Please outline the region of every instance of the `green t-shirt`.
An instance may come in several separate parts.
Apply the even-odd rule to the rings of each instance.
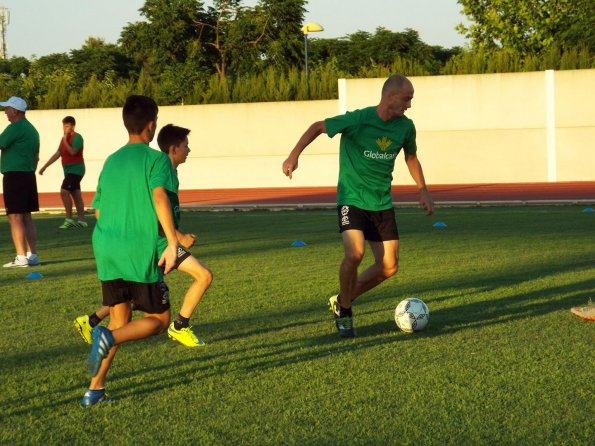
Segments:
[[[153,149],[142,143],[126,145],[107,158],[100,174],[97,191],[91,206],[99,210],[99,217],[93,233],[93,247],[96,260],[99,279],[103,281],[121,279],[142,283],[156,283],[161,276],[157,265],[159,258],[157,249],[158,233],[158,222],[153,199],[153,189],[159,186],[171,191],[174,187],[174,182],[170,160],[165,153]]]
[[[177,229],[179,228],[180,220],[180,210],[178,193],[179,187],[179,182],[177,174],[177,171],[174,170],[170,163],[171,171],[172,169],[173,186],[173,190],[165,189],[171,204],[174,223],[174,227]],[[168,244],[167,239],[160,226],[159,230],[158,247],[158,254],[160,257]]]
[[[16,171],[19,172],[35,172],[37,165],[40,142],[39,135],[34,126],[25,118],[16,122],[10,123],[0,135],[0,146],[1,150],[0,161],[0,172],[3,173]]]
[[[379,211],[392,208],[391,183],[395,160],[402,147],[406,154],[416,154],[416,133],[414,123],[407,117],[399,117],[386,122],[379,117],[375,106],[357,110],[325,120],[327,133],[330,138],[341,132],[340,149],[340,164],[337,194],[337,205],[353,205],[365,210]]]
[[[75,174],[83,177],[85,173],[85,165],[83,160],[81,151],[84,146],[84,141],[82,135],[75,132],[70,143],[71,147],[79,150],[75,156],[70,155],[68,152],[64,153],[62,151],[62,165],[64,174]],[[61,145],[58,150],[61,151]]]

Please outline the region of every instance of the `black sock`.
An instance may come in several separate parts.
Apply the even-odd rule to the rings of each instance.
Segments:
[[[176,330],[180,330],[183,328],[187,328],[189,325],[189,318],[185,318],[179,314],[174,322],[174,327]]]
[[[101,322],[101,319],[96,315],[98,314],[94,313],[93,314],[89,316],[89,323],[91,327],[95,327],[97,325]]]
[[[347,308],[345,308],[342,306],[340,306],[340,313],[339,317],[343,318],[344,317],[352,317],[352,309],[351,307]]]

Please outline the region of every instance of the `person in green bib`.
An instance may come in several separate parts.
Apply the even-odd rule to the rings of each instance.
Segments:
[[[122,113],[124,123],[129,135],[128,143],[107,158],[101,171],[95,196],[92,204],[96,211],[97,222],[93,230],[92,241],[98,275],[102,285],[103,305],[109,306],[110,321],[107,328],[99,325],[93,329],[91,350],[87,359],[87,371],[91,378],[90,384],[82,399],[82,406],[87,407],[109,400],[105,393],[106,375],[119,345],[126,342],[143,339],[163,332],[169,327],[170,319],[169,289],[162,279],[174,266],[177,260],[178,247],[171,205],[167,192],[175,189],[173,172],[168,155],[147,145],[154,137],[157,124],[158,107],[153,99],[145,96],[131,95],[126,100]],[[161,255],[158,251],[159,225],[168,243]],[[143,311],[143,317],[132,320],[132,310]]]
[[[399,235],[392,203],[391,187],[392,175],[397,155],[403,150],[407,167],[420,192],[420,204],[430,216],[433,212],[433,201],[427,189],[422,167],[417,156],[416,133],[414,122],[403,114],[411,107],[414,91],[411,81],[402,75],[396,74],[389,77],[384,83],[379,104],[315,122],[306,130],[282,165],[282,172],[291,179],[293,173],[298,167],[298,159],[303,150],[319,136],[324,133],[331,138],[340,133],[339,176],[337,190],[338,221],[344,247],[344,257],[340,266],[339,275],[340,293],[329,298],[329,306],[335,317],[335,323],[341,337],[355,337],[355,329],[353,321],[352,304],[355,299],[394,275],[398,269]],[[374,264],[358,275],[358,268],[364,256],[366,239],[374,256]]]
[[[4,111],[10,123],[0,135],[0,171],[3,175],[3,196],[7,217],[10,225],[12,238],[16,253],[15,258],[10,262],[3,265],[4,268],[16,268],[33,266],[41,264],[36,252],[37,233],[31,213],[39,210],[38,193],[35,173],[39,159],[39,149],[40,141],[38,132],[26,117],[27,103],[22,98],[13,96],[4,102],[0,102],[0,106],[5,107]]]
[[[60,193],[65,210],[66,217],[65,220],[59,228],[63,229],[74,228],[86,228],[88,225],[85,219],[84,208],[84,203],[80,187],[81,181],[85,173],[85,167],[83,155],[84,143],[83,137],[79,133],[75,132],[76,121],[74,117],[70,116],[66,116],[62,121],[63,127],[63,136],[57,150],[39,171],[41,176],[48,167],[56,161],[61,158],[64,175],[64,179],[61,186]],[[76,209],[77,215],[77,221],[72,219],[73,202]]]

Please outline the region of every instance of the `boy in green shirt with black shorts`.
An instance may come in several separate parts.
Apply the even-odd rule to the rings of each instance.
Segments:
[[[92,346],[87,361],[87,370],[92,380],[82,400],[82,406],[87,407],[109,400],[105,394],[105,378],[119,344],[148,337],[165,331],[170,323],[169,291],[162,279],[161,265],[165,275],[170,271],[176,262],[178,248],[171,207],[166,191],[173,189],[173,177],[169,159],[165,154],[148,147],[156,132],[158,106],[150,97],[133,95],[128,97],[123,108],[123,122],[129,134],[129,143],[107,158],[100,175],[96,194],[93,203],[97,220],[92,237],[99,278],[102,284],[103,304],[110,307],[110,320],[108,328],[96,325],[92,334]],[[157,248],[159,224],[167,240],[167,246],[160,257]],[[145,313],[143,318],[132,320],[132,308]]]
[[[166,191],[170,201],[176,230],[176,236],[179,244],[176,264],[174,268],[191,276],[194,280],[186,292],[181,309],[175,321],[171,323],[167,331],[170,338],[190,348],[201,347],[206,344],[195,335],[189,324],[190,318],[212,282],[212,273],[209,268],[197,259],[187,250],[195,244],[196,235],[184,232],[179,229],[180,215],[180,210],[178,194],[179,184],[177,176],[177,167],[185,162],[190,150],[187,136],[191,130],[169,124],[161,129],[157,137],[158,144],[161,150],[169,156],[173,179],[173,188]],[[91,335],[93,327],[97,326],[109,313],[108,307],[103,306],[92,314],[77,317],[74,322],[74,326],[85,342],[91,343]],[[167,240],[161,230],[158,242],[158,253],[162,252],[167,246]]]
[[[380,104],[313,123],[303,135],[282,165],[282,172],[290,178],[298,166],[298,159],[303,150],[321,134],[326,133],[330,138],[341,132],[340,151],[340,163],[337,197],[339,228],[342,235],[345,254],[339,270],[340,294],[330,297],[329,302],[340,337],[355,337],[351,305],[353,301],[363,293],[375,287],[398,271],[399,236],[392,203],[391,184],[395,160],[400,150],[404,150],[407,167],[420,192],[420,203],[429,215],[433,213],[433,201],[427,189],[421,165],[417,157],[415,125],[403,114],[411,105],[414,91],[411,82],[404,76],[396,74],[388,78],[383,85]],[[376,262],[358,276],[358,268],[364,256],[366,239],[372,250]]]

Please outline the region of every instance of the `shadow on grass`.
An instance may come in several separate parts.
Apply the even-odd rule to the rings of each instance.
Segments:
[[[374,314],[387,311],[373,309],[390,297],[379,297],[374,291],[355,304],[358,337],[354,339],[340,339],[334,329],[332,318],[323,304],[287,304],[280,309],[275,305],[263,312],[241,317],[231,313],[228,320],[201,324],[201,331],[212,334],[210,343],[222,344],[223,348],[209,351],[209,344],[188,356],[184,352],[173,364],[165,359],[159,364],[144,362],[142,369],[110,374],[109,381],[112,388],[120,386],[117,397],[125,399],[162,391],[174,386],[188,385],[196,380],[216,377],[223,373],[232,375],[240,386],[245,374],[319,360],[331,356],[397,343],[409,343],[421,339],[441,336],[463,331],[472,332],[490,325],[494,326],[567,309],[574,304],[586,301],[595,292],[595,279],[587,279],[551,286],[549,281],[536,284],[540,289],[523,290],[528,282],[551,278],[557,275],[591,269],[593,264],[579,255],[566,257],[555,264],[524,265],[513,270],[499,270],[472,276],[448,277],[421,284],[418,291],[423,295],[430,295],[441,289],[474,289],[493,297],[477,300],[465,293],[445,298],[438,297],[427,303],[442,303],[454,299],[455,304],[431,312],[430,326],[423,332],[413,335],[405,335],[399,332],[391,318],[370,324],[365,324]],[[59,363],[74,354],[81,356],[81,377],[87,346],[70,346],[11,353],[4,357],[0,367],[3,373],[19,373],[19,368],[29,367],[31,363],[48,361],[48,365]],[[64,393],[83,390],[88,381],[83,379],[80,386],[69,385],[47,391],[41,399],[33,399],[25,406],[6,412],[6,416],[16,416],[75,402],[79,404],[80,397],[64,398]],[[133,349],[151,349],[158,342],[171,342],[160,336],[144,341]],[[267,336],[282,333],[281,339]],[[20,402],[5,401],[9,406]],[[456,299],[462,299],[464,303],[456,304]]]

